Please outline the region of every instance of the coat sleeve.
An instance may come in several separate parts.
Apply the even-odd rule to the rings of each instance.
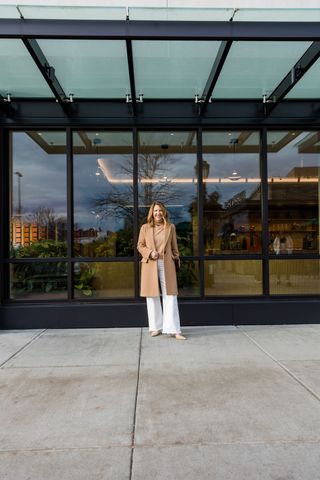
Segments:
[[[138,241],[137,248],[140,254],[141,254],[143,258],[142,259],[143,262],[148,262],[148,260],[152,251],[152,249],[148,247],[147,248],[146,241],[145,230],[145,226],[143,225],[140,230]]]
[[[172,234],[171,245],[172,251],[174,258],[175,259],[179,259],[179,252],[177,242],[176,231],[175,226],[176,225],[172,224]]]

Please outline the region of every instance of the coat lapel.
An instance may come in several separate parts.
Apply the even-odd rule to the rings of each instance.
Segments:
[[[170,235],[171,230],[171,226],[169,225],[165,230],[165,239],[164,246],[166,246]]]
[[[154,241],[153,228],[152,226],[148,226],[147,234],[148,236],[148,242],[151,246],[152,250],[156,250]]]

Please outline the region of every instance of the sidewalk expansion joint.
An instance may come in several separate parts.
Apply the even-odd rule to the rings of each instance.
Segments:
[[[162,448],[196,447],[216,447],[223,446],[227,447],[238,446],[243,446],[292,445],[320,445],[320,438],[317,440],[312,440],[308,439],[304,440],[277,440],[255,441],[240,441],[192,442],[188,443],[178,442],[137,444],[133,447],[129,444],[117,444],[101,446],[66,447],[22,448],[14,448],[0,449],[0,455],[24,453],[46,453],[84,451],[95,451],[117,449],[121,448],[134,450],[135,449]]]
[[[114,445],[96,446],[72,447],[52,447],[36,448],[38,447],[30,448],[16,448],[0,449],[0,455],[6,454],[29,453],[50,453],[59,452],[90,451],[94,451],[105,450],[116,449],[120,448],[131,449],[131,444],[112,444]]]
[[[34,337],[22,347],[18,350],[0,365],[0,369],[4,367],[8,362],[14,358],[15,358],[26,349],[30,346],[44,334],[47,330],[48,329],[44,329],[38,334]]]
[[[282,369],[293,379],[309,393],[320,402],[320,396],[310,387],[305,383],[296,375],[292,372],[279,360],[278,360],[271,354],[267,351],[252,337],[239,326],[235,326],[248,338],[266,355],[272,360]]]
[[[136,422],[137,406],[139,389],[140,375],[141,358],[142,346],[142,338],[143,330],[141,327],[140,332],[139,350],[138,361],[137,378],[136,389],[134,405],[133,422],[132,428],[131,445],[130,465],[129,476],[129,480],[132,480],[133,460],[134,451],[135,445],[135,432]]]
[[[229,446],[255,446],[278,445],[320,445],[320,438],[316,439],[298,439],[294,440],[280,439],[260,441],[243,441],[239,440],[231,441],[214,441],[192,442],[179,442],[157,443],[153,443],[137,444],[133,447],[136,449],[153,448],[168,448],[192,446],[192,447]]]

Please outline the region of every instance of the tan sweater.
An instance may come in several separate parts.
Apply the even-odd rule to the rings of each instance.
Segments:
[[[163,224],[159,225],[155,225],[153,230],[154,240],[156,250],[159,254],[159,259],[163,259],[164,244],[165,238],[165,228]]]

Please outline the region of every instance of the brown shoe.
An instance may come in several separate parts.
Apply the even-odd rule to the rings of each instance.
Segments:
[[[155,337],[159,335],[161,335],[161,331],[152,331],[151,333],[151,337]]]
[[[175,337],[177,340],[186,340],[186,337],[181,334],[176,334]]]

